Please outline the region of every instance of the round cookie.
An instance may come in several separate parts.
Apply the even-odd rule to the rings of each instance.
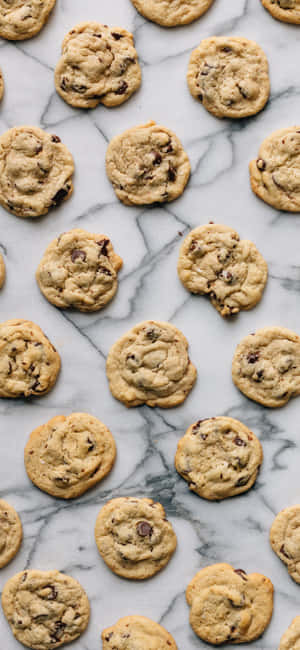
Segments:
[[[144,321],[134,327],[116,342],[111,348],[107,357],[106,370],[110,389],[114,397],[129,407],[145,404],[152,407],[157,406],[164,408],[172,407],[182,403],[190,392],[196,380],[197,372],[188,355],[188,343],[181,331],[169,323],[154,321]]]
[[[185,435],[179,441],[175,458],[176,471],[189,483],[189,488],[203,498],[210,500],[219,500],[240,494],[250,489],[255,482],[263,459],[262,447],[256,436],[243,424],[239,421],[229,417],[217,417],[198,421],[189,427]]]
[[[57,0],[1,0],[0,7],[0,36],[8,40],[26,40],[36,35],[44,26]]]
[[[222,563],[209,566],[199,571],[188,585],[186,592],[187,601],[190,607],[190,623],[195,633],[204,641],[215,645],[219,645],[228,642],[235,644],[253,641],[261,636],[270,622],[273,609],[273,586],[270,580],[261,574],[254,573],[248,575],[241,569],[234,570],[229,564]]]
[[[1,289],[5,281],[6,273],[5,269],[5,265],[3,257],[0,252],[0,289]]]
[[[120,619],[112,626],[102,631],[102,636],[103,650],[113,650],[117,648],[122,648],[122,650],[177,650],[177,646],[172,636],[162,626],[146,617],[132,615]]]
[[[19,516],[13,507],[4,500],[0,499],[0,569],[7,565],[16,555],[21,545],[23,533],[22,532],[22,525]]]
[[[79,496],[98,483],[111,471],[116,455],[116,447],[114,439],[108,428],[96,418],[86,413],[73,413],[68,416],[56,416],[49,421],[32,432],[25,448],[25,466],[28,476],[36,486],[53,496],[68,499]]]
[[[270,542],[274,551],[283,562],[287,565],[288,571],[293,580],[300,584],[300,505],[295,505],[282,510],[276,517],[272,525],[270,532]]]
[[[178,263],[178,274],[182,283],[191,293],[209,296],[213,305],[222,316],[226,317],[237,313],[241,310],[248,310],[254,307],[260,300],[267,281],[268,269],[266,262],[254,244],[248,240],[241,240],[237,232],[228,226],[213,224],[207,224],[194,229],[188,235],[181,246]]]
[[[300,24],[300,0],[262,0],[263,5],[270,13],[273,17],[281,21],[288,23],[296,24]]]
[[[300,126],[296,126],[277,130],[264,140],[259,150],[258,158],[251,161],[249,166],[250,172],[250,181],[253,192],[261,199],[278,210],[293,212],[300,212]]]
[[[61,363],[59,354],[39,326],[30,321],[22,319],[15,319],[0,323],[0,397],[12,398],[44,395],[49,392],[56,382]]]
[[[249,398],[268,407],[279,407],[285,405],[291,397],[300,395],[300,338],[290,330],[280,327],[267,327],[259,330],[254,334],[247,335],[237,346],[232,363],[232,377],[237,388]]]
[[[113,138],[109,144],[106,155],[106,169],[108,177],[112,184],[118,198],[126,205],[146,205],[158,202],[169,202],[174,200],[182,194],[188,181],[191,169],[189,159],[180,141],[174,133],[166,128],[151,121],[143,125],[134,127]]]
[[[188,68],[187,78],[189,89],[192,95],[201,102],[206,109],[217,117],[242,118],[256,114],[264,107],[268,99],[270,92],[269,70],[267,58],[258,44],[245,38],[220,36],[204,39],[196,49],[192,52]]]
[[[278,650],[300,650],[300,616],[296,616],[293,620],[291,624],[282,637],[280,643]]]
[[[88,598],[83,588],[74,578],[56,571],[25,570],[17,574],[6,582],[2,594],[2,607],[13,634],[19,642],[33,650],[46,650],[57,648],[78,638],[86,628],[89,622],[90,610]]]
[[[170,523],[167,519],[162,505],[147,498],[120,497],[111,500],[105,504],[98,514],[95,529],[95,538],[100,555],[111,570],[118,575],[128,579],[141,580],[151,577],[161,570],[169,561],[176,548],[177,542],[176,535]]]
[[[133,4],[140,13],[146,18],[160,25],[167,27],[171,27],[188,24],[199,18],[201,16],[207,11],[212,4],[214,0],[132,0]]]
[[[141,83],[141,72],[132,34],[122,28],[113,28],[94,22],[85,22],[77,25],[67,34],[62,45],[62,56],[56,67],[55,74],[55,82],[56,90],[65,101],[72,106],[82,108],[92,108],[101,103],[108,107],[117,106],[126,101],[139,87]]]
[[[24,126],[13,128],[5,132],[0,138],[0,204],[11,213],[23,218],[36,217],[47,214],[50,208],[59,205],[71,196],[73,190],[72,177],[74,170],[73,158],[58,136],[49,134],[37,127]]]
[[[114,296],[118,287],[118,279],[117,274],[123,263],[121,258],[115,253],[110,239],[103,234],[93,234],[81,229],[74,229],[61,235],[50,243],[37,269],[36,278],[41,291],[49,302],[58,307],[64,309],[72,307],[84,312],[92,312],[102,309]]]

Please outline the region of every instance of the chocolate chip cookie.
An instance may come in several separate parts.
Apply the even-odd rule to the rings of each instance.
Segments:
[[[280,643],[278,650],[300,650],[300,616],[296,616],[293,620],[291,624],[282,637]]]
[[[208,295],[214,307],[225,317],[236,314],[241,310],[248,310],[254,307],[260,300],[267,281],[268,269],[266,262],[254,244],[248,240],[241,240],[237,232],[228,226],[213,224],[207,224],[194,229],[188,235],[181,246],[178,263],[178,272],[180,280],[189,291],[194,294]]]
[[[113,138],[109,144],[106,156],[106,169],[108,177],[112,184],[118,198],[126,205],[144,205],[172,201],[180,196],[183,192],[190,176],[190,163],[187,155],[182,146],[181,142],[173,132],[166,128],[151,121],[143,125],[134,127]]]
[[[57,648],[78,638],[86,628],[88,624],[90,613],[89,601],[83,588],[74,578],[56,571],[27,570],[17,574],[6,582],[2,594],[2,607],[15,638],[24,645],[35,650],[46,650]]]
[[[43,27],[47,21],[50,14],[57,0],[2,0],[0,6],[0,36],[8,40],[23,40],[28,39],[36,35]]]
[[[300,0],[262,0],[263,5],[270,13],[273,17],[279,20],[284,22],[296,24],[300,24]]]
[[[256,436],[243,424],[239,421],[229,417],[217,417],[208,419],[200,420],[189,427],[183,438],[179,441],[175,458],[175,465],[178,472],[189,484],[189,488],[200,496],[209,500],[219,500],[240,494],[250,489],[255,482],[263,459],[262,447]]]
[[[300,126],[296,126],[278,130],[274,132],[267,138],[263,142],[259,150],[257,159],[251,161],[249,165],[251,186],[254,193],[264,201],[278,210],[293,212],[300,212]]]
[[[122,265],[122,259],[115,253],[110,239],[103,234],[93,234],[81,229],[74,229],[61,235],[49,244],[37,270],[36,278],[41,291],[49,302],[58,307],[64,309],[72,307],[83,312],[92,312],[102,309],[114,296],[118,287],[118,272]]]
[[[191,390],[196,380],[197,372],[188,355],[188,343],[181,331],[169,323],[154,321],[144,321],[133,328],[117,341],[110,350],[107,358],[106,369],[110,389],[114,397],[129,407],[145,404],[152,407],[156,406],[167,408],[175,406],[183,402]]]
[[[268,407],[280,407],[287,403],[291,397],[300,395],[300,338],[290,330],[280,327],[267,327],[245,337],[236,348],[232,365],[232,375],[235,385],[249,398]]]
[[[15,319],[0,323],[0,397],[12,398],[44,395],[49,392],[56,382],[60,367],[60,356],[54,347],[38,325],[30,321],[22,319]]]
[[[268,99],[270,91],[270,86],[267,57],[258,44],[245,38],[220,36],[204,39],[191,55],[187,75],[188,84],[191,94],[202,103],[207,110],[217,117],[242,118],[256,114],[264,107]]]
[[[140,13],[146,18],[160,25],[168,27],[173,27],[190,23],[198,18],[207,11],[212,4],[214,0],[132,0],[133,4]]]
[[[0,252],[0,289],[1,289],[5,281],[6,273],[5,269],[5,265],[3,257]]]
[[[5,501],[0,499],[0,569],[5,566],[14,558],[18,551],[22,541],[22,525],[19,516],[13,507]]]
[[[108,107],[117,106],[126,101],[139,87],[141,83],[141,72],[132,34],[122,28],[113,28],[94,22],[85,22],[77,25],[67,34],[62,45],[62,55],[55,71],[55,82],[56,90],[67,103],[75,107],[84,108],[92,108],[101,103]]]
[[[274,551],[283,562],[287,565],[288,571],[293,580],[300,584],[300,505],[295,505],[282,510],[276,517],[272,525],[270,532],[270,542]]]
[[[121,497],[112,499],[101,509],[97,518],[95,529],[95,537],[99,553],[110,569],[116,574],[126,578],[138,580],[149,578],[161,570],[170,560],[176,548],[177,542],[176,534],[166,516],[163,505],[146,498]]]
[[[32,217],[38,217],[47,213],[51,207],[57,206],[70,197],[73,191],[72,178],[74,167],[73,159],[70,153],[58,136],[49,134],[37,127],[23,126],[13,128],[4,133],[0,138],[0,204],[7,210],[17,216],[25,218]]]
[[[177,650],[177,646],[172,636],[159,624],[145,617],[133,615],[121,618],[114,625],[102,631],[103,650],[113,650],[119,648],[123,650]]]
[[[228,564],[223,563],[209,566],[199,571],[187,587],[186,594],[187,602],[191,608],[190,615],[190,623],[195,633],[204,641],[216,645],[230,642],[235,644],[253,641],[261,636],[270,622],[273,609],[273,586],[270,580],[261,574],[254,573],[248,575],[241,569],[236,570]]]

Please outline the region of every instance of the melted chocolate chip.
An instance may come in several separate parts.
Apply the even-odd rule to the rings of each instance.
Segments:
[[[71,254],[71,259],[73,263],[78,259],[81,259],[84,263],[86,260],[86,253],[82,250],[78,249],[74,249]]]
[[[236,483],[235,482],[235,487],[241,487],[247,485],[248,481],[249,483],[249,476],[243,476],[245,477],[240,477]]]
[[[61,141],[61,139],[56,135],[52,135],[51,138],[52,142],[56,143],[60,143]]]
[[[237,569],[233,571],[238,574],[244,581],[247,581],[247,575],[245,571],[241,569]]]
[[[108,641],[112,638],[113,634],[113,632],[110,632],[109,634],[105,636],[105,640]]]
[[[247,355],[247,359],[248,363],[253,364],[257,362],[259,358],[259,352],[252,352]]]
[[[233,441],[237,446],[247,446],[247,443],[244,441],[238,436],[236,436]]]
[[[261,158],[258,158],[256,162],[257,167],[259,170],[260,171],[264,171],[266,168],[266,161]]]
[[[128,88],[128,86],[127,82],[123,81],[122,81],[120,85],[116,91],[114,91],[116,95],[124,95]]]
[[[160,153],[158,151],[154,151],[153,154],[154,158],[153,163],[153,165],[160,165],[162,161],[162,157]]]
[[[55,624],[55,628],[53,632],[51,634],[51,638],[52,638],[56,641],[58,641],[62,639],[66,626],[67,625],[60,621],[57,621]]]
[[[53,585],[47,585],[47,588],[50,589],[50,593],[47,597],[48,600],[56,600],[58,593],[56,589]]]
[[[70,187],[68,184],[66,187],[62,188],[59,190],[58,191],[52,199],[52,203],[56,206],[59,206],[65,198],[69,193]]]
[[[168,171],[168,180],[171,182],[175,182],[177,175],[176,171],[170,164]]]
[[[103,255],[107,257],[108,256],[108,252],[107,248],[109,244],[110,240],[108,239],[103,239],[96,242],[99,247],[100,247],[99,256],[102,254]]]
[[[111,32],[111,34],[115,40],[119,40],[124,37],[122,36],[124,35],[119,34],[121,33]]]
[[[222,46],[222,51],[226,53],[232,52],[232,48],[228,46],[224,46],[223,48]]]
[[[159,332],[153,328],[147,328],[147,329],[145,333],[147,338],[154,342],[155,341],[159,338]]]
[[[139,536],[144,537],[151,537],[153,530],[152,526],[147,522],[146,521],[142,521],[137,524],[137,532]]]
[[[109,276],[110,278],[112,275],[112,274],[110,270],[103,266],[99,266],[98,269],[98,271],[105,275]]]

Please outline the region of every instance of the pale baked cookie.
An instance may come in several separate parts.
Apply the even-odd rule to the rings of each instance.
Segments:
[[[6,274],[5,265],[3,257],[0,252],[0,289],[1,289],[5,281]]]
[[[283,562],[287,565],[288,571],[293,580],[300,584],[300,505],[295,505],[282,510],[276,517],[272,525],[270,532],[270,542],[274,551]]]
[[[273,17],[284,22],[296,24],[300,24],[300,0],[262,0],[263,5],[270,13]]]
[[[207,224],[194,229],[188,235],[181,246],[178,263],[178,272],[181,282],[191,293],[209,296],[213,305],[223,317],[234,315],[241,310],[248,310],[254,307],[260,300],[267,281],[268,269],[266,262],[254,244],[248,240],[241,240],[237,232],[228,226],[213,224]]]
[[[51,11],[55,4],[56,0],[1,0],[0,5],[0,36],[8,40],[23,40],[28,39],[36,35],[43,27],[47,21]]]
[[[204,39],[191,55],[187,75],[188,84],[191,94],[202,103],[205,108],[217,117],[242,118],[256,114],[264,107],[269,97],[270,87],[268,62],[265,54],[258,44],[245,38],[220,36]]]
[[[300,650],[300,616],[296,616],[293,620],[291,624],[282,637],[280,643],[278,650]]]
[[[67,34],[62,45],[62,56],[56,67],[55,74],[55,82],[56,90],[67,103],[75,107],[84,108],[92,108],[101,103],[108,107],[117,106],[126,101],[139,87],[141,83],[141,72],[132,34],[122,28],[113,28],[94,22],[85,22],[77,25]]]
[[[100,554],[110,569],[116,574],[126,578],[140,580],[148,578],[156,574],[168,563],[176,548],[177,542],[176,535],[170,523],[166,518],[166,514],[162,505],[147,498],[120,497],[107,502],[98,514],[95,529],[95,539]]]
[[[255,482],[263,459],[262,447],[256,436],[243,424],[238,420],[228,417],[216,417],[199,421],[189,427],[185,435],[179,441],[175,458],[175,465],[178,472],[189,484],[189,488],[200,496],[209,500],[219,500],[240,494],[250,489]]]
[[[37,127],[24,126],[13,128],[4,133],[0,138],[0,204],[8,211],[20,217],[38,217],[47,213],[51,207],[59,205],[71,196],[73,190],[72,177],[74,170],[73,158],[58,136],[49,134]]]
[[[18,551],[22,540],[22,525],[19,516],[13,507],[5,501],[0,499],[0,569],[5,566],[14,558]]]
[[[140,13],[146,18],[162,26],[171,27],[188,24],[197,19],[205,13],[212,4],[214,0],[132,0],[133,4]]]
[[[49,421],[32,432],[25,448],[25,466],[28,476],[37,487],[54,496],[69,499],[79,496],[102,480],[111,471],[116,455],[116,447],[114,439],[108,428],[95,417],[86,413],[73,413],[68,416],[56,416]]]
[[[122,265],[122,259],[115,253],[110,239],[102,234],[93,234],[81,229],[74,229],[61,235],[50,243],[37,269],[36,278],[40,289],[48,301],[56,306],[64,309],[72,307],[84,312],[90,312],[99,310],[112,300],[118,288],[118,272]]]
[[[0,323],[0,397],[14,398],[23,396],[44,395],[49,392],[56,382],[61,363],[59,354],[39,326],[30,321],[22,319],[15,319]]]
[[[300,212],[300,126],[296,126],[275,131],[267,138],[263,142],[259,150],[258,157],[256,160],[252,160],[249,165],[251,186],[254,193],[264,201],[278,210],[293,212]]]
[[[127,130],[120,135],[114,137],[109,144],[106,156],[106,168],[108,177],[112,184],[118,198],[126,205],[144,205],[159,202],[169,202],[179,197],[183,192],[190,176],[190,163],[188,157],[176,135],[168,129],[151,121],[143,125],[138,126]]]
[[[241,569],[236,570],[228,564],[223,563],[209,566],[199,571],[188,585],[186,592],[187,602],[191,608],[190,615],[190,623],[195,633],[204,641],[216,645],[230,642],[235,644],[253,641],[262,635],[271,620],[273,608],[273,586],[270,580],[261,574],[254,573],[248,575]]]
[[[176,406],[184,401],[192,388],[196,380],[197,372],[188,355],[188,343],[181,331],[169,323],[154,321],[144,321],[133,328],[117,341],[110,350],[107,358],[106,369],[110,389],[114,397],[122,402],[128,407],[146,404],[152,407],[157,406],[165,408]]]
[[[280,407],[287,403],[291,397],[300,395],[300,338],[290,330],[280,327],[267,327],[259,330],[254,334],[247,335],[237,346],[232,363],[232,375],[235,385],[249,398],[267,407]]]
[[[103,650],[115,650],[119,649],[126,650],[177,650],[177,646],[172,636],[159,624],[145,617],[132,615],[120,619],[112,626],[104,630],[102,634]]]
[[[90,613],[89,601],[83,588],[74,578],[56,571],[27,570],[17,574],[6,582],[2,594],[2,607],[15,638],[24,645],[35,650],[45,650],[54,649],[72,641],[80,636],[86,628],[88,624]]]

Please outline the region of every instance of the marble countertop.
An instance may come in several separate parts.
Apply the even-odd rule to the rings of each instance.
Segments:
[[[43,399],[0,401],[0,496],[8,500],[20,514],[24,528],[24,542],[16,558],[0,573],[0,591],[8,578],[24,568],[60,569],[81,581],[91,601],[92,615],[88,631],[71,646],[79,650],[96,650],[101,647],[99,632],[122,616],[140,613],[160,622],[172,633],[180,650],[209,647],[194,635],[188,623],[185,589],[192,576],[203,566],[223,560],[249,572],[263,572],[275,585],[275,608],[272,623],[261,640],[244,646],[258,650],[274,650],[293,617],[300,614],[300,588],[289,577],[286,569],[269,547],[268,532],[275,515],[281,508],[300,502],[299,459],[300,397],[279,410],[269,410],[248,400],[232,385],[231,362],[235,346],[243,336],[265,325],[282,325],[300,333],[299,304],[300,278],[300,216],[277,212],[251,194],[247,162],[256,155],[261,141],[273,130],[299,122],[299,61],[300,29],[274,20],[256,0],[216,0],[207,14],[190,26],[167,30],[144,20],[127,0],[59,0],[46,28],[34,39],[18,43],[0,42],[0,63],[7,88],[0,109],[0,132],[21,124],[37,125],[58,134],[74,156],[76,167],[74,195],[62,207],[35,221],[19,219],[0,209],[0,245],[7,266],[7,280],[0,297],[1,320],[23,316],[38,323],[57,347],[62,357],[62,371],[54,390]],[[190,342],[190,355],[198,370],[198,382],[185,403],[177,409],[163,410],[144,407],[128,410],[110,395],[105,374],[105,359],[111,344],[137,322],[147,318],[171,321],[182,330]],[[261,303],[254,309],[225,322],[205,298],[190,296],[177,279],[176,264],[182,233],[211,219],[234,227],[242,237],[253,240],[269,264],[269,281]],[[53,74],[65,33],[79,21],[90,20],[126,27],[134,33],[143,73],[142,89],[119,109],[98,108],[85,112],[68,107],[55,92]],[[32,486],[23,466],[23,448],[32,429],[54,416],[79,410],[92,413],[109,426],[117,441],[118,457],[112,473],[97,487],[71,503],[55,499]],[[191,493],[173,468],[176,445],[188,425],[200,418],[224,414],[240,419],[256,433],[263,444],[265,460],[256,486],[246,495],[211,504]],[[204,110],[188,93],[185,77],[190,53],[205,36],[225,34],[243,36],[256,40],[269,56],[272,94],[266,109],[254,118],[237,121],[218,120]],[[192,176],[184,195],[176,202],[153,208],[128,208],[119,203],[106,177],[104,159],[108,141],[124,129],[151,119],[169,127],[180,137],[192,161]],[[75,226],[107,234],[124,260],[117,297],[104,311],[91,315],[57,310],[41,296],[33,276],[44,249],[56,235]],[[127,495],[146,496],[162,501],[178,536],[178,549],[166,569],[152,579],[139,584],[118,578],[107,568],[97,552],[93,532],[96,515],[108,498]],[[1,612],[0,617],[0,650],[19,649]]]

